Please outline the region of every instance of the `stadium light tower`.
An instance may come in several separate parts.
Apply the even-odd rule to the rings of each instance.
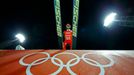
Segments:
[[[14,36],[20,41],[18,42],[23,43],[25,40],[25,36],[22,34],[19,33]],[[25,50],[25,48],[20,45],[17,45],[16,48],[16,50]]]
[[[107,16],[106,17],[104,21],[104,26],[106,27],[110,26],[113,21],[115,21],[115,18],[117,14],[113,12],[111,13]]]

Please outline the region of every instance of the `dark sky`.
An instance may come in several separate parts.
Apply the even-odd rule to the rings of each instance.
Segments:
[[[10,42],[15,39],[15,34],[19,32],[23,33],[26,37],[26,41],[22,45],[27,49],[58,49],[58,41],[56,33],[56,27],[55,20],[54,7],[53,0],[38,0],[34,1],[20,1],[0,2],[1,3],[0,10],[0,47],[4,49],[14,49],[17,44],[17,42]],[[134,49],[134,28],[127,27],[115,25],[111,28],[107,28],[103,27],[103,21],[106,15],[111,12],[117,12],[118,16],[133,16],[134,14],[134,4],[133,0],[80,0],[79,16],[78,31],[77,45],[77,49]],[[68,23],[72,24],[72,10],[73,0],[61,0],[61,13],[62,19],[63,29],[65,28],[65,24]]]

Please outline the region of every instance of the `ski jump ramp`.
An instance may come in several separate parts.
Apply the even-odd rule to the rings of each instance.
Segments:
[[[0,75],[134,75],[134,51],[120,50],[116,51],[118,50],[33,50],[17,51],[11,50],[0,50]]]

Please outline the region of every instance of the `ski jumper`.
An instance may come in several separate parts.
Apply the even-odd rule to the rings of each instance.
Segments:
[[[69,29],[69,30],[64,31],[64,36],[63,49],[66,50],[67,49],[67,45],[69,45],[70,48],[68,49],[72,49],[72,30]]]

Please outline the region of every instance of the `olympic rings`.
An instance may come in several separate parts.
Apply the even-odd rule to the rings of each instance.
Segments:
[[[80,60],[79,56],[76,56],[78,55],[71,53],[66,53],[68,52],[64,53],[60,53],[55,55],[51,58],[52,63],[58,66],[68,67],[67,68],[68,72],[72,75],[76,75],[70,68],[70,67],[75,65],[78,64]],[[54,60],[56,57],[56,56],[61,55],[63,54],[67,54],[74,55],[76,58],[69,60],[66,65],[63,64],[61,65],[55,62]],[[76,60],[77,58],[77,61],[72,64],[69,64],[73,61]],[[57,59],[58,59],[59,58],[57,58]]]
[[[94,66],[98,67],[99,66],[95,64],[87,61],[86,59],[85,61],[85,56],[89,54],[96,54],[94,53],[85,53],[84,55],[83,53],[82,59],[87,63]],[[110,63],[105,65],[102,65],[102,67],[109,67],[113,65],[114,63],[114,62],[110,57],[103,55],[105,57],[109,60],[110,60]],[[101,53],[101,55],[102,55],[102,54]],[[88,57],[88,59],[89,59],[89,58]]]
[[[79,56],[76,55],[76,54],[65,52],[67,53],[62,53],[56,54],[53,56],[51,60],[53,63],[54,64],[58,66],[62,66],[66,67],[68,65],[60,65],[53,60],[56,58],[56,56],[64,54],[67,54],[74,55],[78,60],[74,63],[68,66],[70,66],[70,67],[75,65],[80,61]],[[67,62],[67,64],[68,64],[68,63]]]
[[[19,63],[24,66],[28,66],[29,64],[24,63],[23,61],[25,58],[35,54],[38,54],[36,53],[33,53],[29,54],[23,57],[19,60]],[[37,53],[45,54],[49,57],[45,58],[47,59],[38,63],[34,63],[33,65],[37,65],[42,63],[46,61],[50,58],[50,55],[48,53],[44,52],[39,52]]]
[[[52,75],[58,75],[56,74],[60,73],[64,66],[60,66],[60,68],[58,70],[51,74]],[[55,59],[59,61],[61,65],[64,65],[62,61],[60,59],[56,58]]]
[[[72,71],[71,68],[73,66],[74,66],[80,62],[80,60],[82,60],[86,63],[93,66],[99,67],[100,71],[99,75],[104,75],[105,73],[105,69],[106,67],[110,67],[110,66],[114,65],[114,62],[110,57],[103,55],[105,57],[110,61],[110,63],[105,65],[101,64],[98,62],[88,57],[89,58],[85,57],[85,56],[89,54],[96,54],[94,53],[86,53],[81,56],[81,57],[73,53],[67,52],[60,53],[53,55],[55,56],[50,57],[50,54],[46,52],[37,52],[39,53],[47,55],[47,57],[41,58],[38,59],[29,64],[25,63],[24,62],[23,60],[27,57],[31,56],[32,55],[36,54],[38,53],[34,53],[28,54],[22,57],[19,61],[20,64],[24,66],[27,66],[26,71],[26,75],[33,75],[30,70],[32,66],[38,65],[43,63],[50,59],[53,64],[57,66],[59,66],[58,70],[57,70],[49,75],[56,75],[61,72],[64,67],[66,68],[68,72],[72,75],[78,75]],[[62,55],[67,55],[65,54],[70,55],[72,55],[76,57],[72,59],[70,59],[65,65],[64,63],[61,59],[57,58],[57,56]],[[54,60],[56,60],[60,63],[58,63]],[[76,62],[73,62],[74,61]]]
[[[96,66],[100,68],[100,72],[99,75],[104,75],[105,71],[104,69],[101,65],[101,64],[94,60],[86,58],[82,59],[87,63],[91,65],[92,65]],[[92,61],[90,62],[86,61],[87,60]],[[93,64],[91,62],[97,63],[95,64]]]

